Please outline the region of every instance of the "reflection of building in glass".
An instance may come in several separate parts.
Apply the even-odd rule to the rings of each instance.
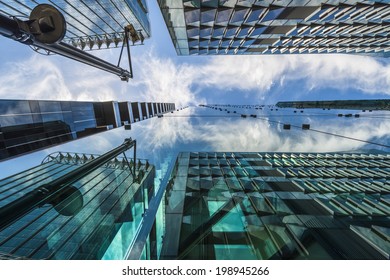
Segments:
[[[125,259],[129,249],[133,243],[143,219],[144,214],[150,200],[154,193],[154,185],[155,167],[146,162],[137,160],[134,178],[129,169],[129,164],[133,170],[134,161],[127,162],[120,158],[115,158],[73,183],[70,187],[73,194],[62,200],[62,195],[45,203],[38,203],[39,207],[35,207],[25,215],[14,220],[5,226],[0,226],[0,258],[55,259]],[[3,207],[12,204],[15,200],[56,180],[100,157],[93,155],[66,153],[55,153],[47,157],[42,164],[0,181],[0,214],[3,224]],[[148,246],[140,257],[145,259],[154,249],[156,237],[153,230],[147,238]],[[72,214],[68,211],[77,208]],[[73,203],[72,207],[67,206]]]
[[[116,101],[100,102],[51,101],[33,100],[0,100],[0,160],[25,153],[31,151],[96,133],[119,127],[125,123],[131,123],[156,116],[158,114],[150,114],[145,110],[141,111],[143,118],[137,116],[133,117],[133,112],[121,107]],[[175,109],[175,105],[171,103],[165,104],[168,110],[159,112],[164,113]],[[139,107],[140,103],[134,102]],[[148,107],[152,105],[149,101]]]
[[[191,149],[210,151],[218,149],[228,151],[231,139],[245,139],[245,143],[234,150],[274,150],[280,147],[298,151],[299,144],[311,136],[309,131],[303,131],[296,123],[305,123],[301,113],[292,113],[294,109],[284,109],[266,106],[220,106],[214,110],[200,107],[191,112],[192,118],[188,118],[188,112],[176,112],[148,121],[150,125],[133,125],[130,134],[140,140],[137,144],[144,157],[153,160],[156,170],[154,196],[148,201],[142,222],[136,236],[130,238],[133,245],[125,254],[120,242],[129,236],[123,230],[108,247],[114,249],[104,254],[103,259],[143,259],[189,259],[216,258],[221,259],[264,258],[318,259],[339,258],[386,258],[389,252],[388,235],[389,196],[388,175],[388,155],[371,150],[369,154],[326,153],[322,154],[264,152],[260,153],[181,153],[175,167],[176,152]],[[30,250],[28,242],[24,247],[24,241],[36,237],[37,223],[25,229],[9,243],[0,236],[0,252],[32,258],[39,258],[30,254],[20,255],[22,250]],[[79,182],[96,186],[83,193],[89,199],[99,192],[101,202],[111,193],[107,187],[103,190],[99,189],[100,184],[116,185],[123,179],[115,171],[104,179],[94,173]],[[328,120],[334,118],[337,122],[358,123],[348,128],[369,127],[360,123],[367,123],[379,128],[377,118],[341,118],[333,114],[320,114],[316,122],[307,122],[314,128]],[[0,202],[4,199],[16,199],[16,194],[5,191],[1,186],[17,188],[27,174],[24,170],[22,175],[15,175],[0,181]],[[81,143],[101,143],[102,136],[108,146],[113,144],[122,133],[129,134],[122,129],[82,140]],[[35,168],[29,179],[40,180],[50,170]],[[83,155],[75,156],[62,153],[61,160],[78,162],[86,159]],[[286,136],[287,141],[296,141],[297,145],[285,146],[282,141],[274,141],[276,133]],[[291,124],[291,130],[283,131],[279,116],[284,116]],[[349,146],[325,137],[319,141],[321,147],[329,141],[344,147]],[[68,174],[68,164],[64,164],[58,172]],[[174,130],[180,130],[186,137],[174,137]],[[205,120],[200,116],[213,117],[204,129]],[[117,103],[128,108],[133,107],[131,102]],[[124,163],[120,160],[111,163],[119,167]],[[34,181],[36,186],[28,185],[29,190],[42,185]],[[360,115],[374,116],[376,112],[367,112]],[[137,110],[143,111],[140,103],[135,103]],[[48,204],[33,211],[44,211]],[[70,258],[85,258],[76,253]],[[261,139],[258,143],[251,143],[257,136]],[[162,108],[161,104],[145,107]],[[132,235],[134,224],[128,224]],[[366,150],[373,146],[357,146]],[[250,135],[254,131],[260,131],[259,135]],[[59,253],[57,258],[69,258]],[[93,241],[84,247],[92,248]],[[277,143],[271,147],[266,141]],[[27,216],[20,221],[28,220],[32,216]],[[103,258],[97,254],[90,258]],[[309,142],[306,149],[313,149]],[[3,220],[0,213],[0,229]],[[150,139],[153,134],[158,141]],[[47,225],[42,217],[42,226]],[[146,247],[146,256],[141,254]],[[15,226],[24,225],[16,221]],[[97,244],[101,244],[101,240],[97,238]]]
[[[268,1],[184,1],[158,0],[159,4],[175,48],[179,55],[252,54],[329,53],[349,53],[388,56],[390,46],[388,42],[389,28],[387,21],[390,15],[390,5],[385,1],[331,1],[318,0]]]
[[[135,30],[140,32],[144,38],[150,37],[150,26],[148,18],[148,10],[145,0],[135,1],[131,0],[119,1],[71,1],[67,0],[63,1],[44,1],[40,0],[36,1],[26,0],[28,1],[6,0],[0,2],[0,11],[10,16],[24,17],[28,17],[32,9],[42,3],[48,3],[54,6],[61,11],[65,18],[67,23],[67,32],[63,41],[81,49],[96,49],[117,47],[122,44],[124,36],[124,27],[130,24],[133,24]]]
[[[332,153],[327,154],[289,153],[257,153],[187,152],[179,154],[166,193],[166,231],[161,258],[168,259],[390,259],[390,185],[387,181],[390,177],[389,154],[354,154]]]
[[[385,99],[379,100],[373,99],[371,100],[342,100],[320,101],[290,101],[278,102],[275,106],[282,108],[310,108],[331,109],[339,109],[362,110],[390,110],[390,99]]]

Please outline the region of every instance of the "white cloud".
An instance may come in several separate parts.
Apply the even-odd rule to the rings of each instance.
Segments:
[[[0,98],[18,98],[76,100],[102,100],[134,101],[175,102],[178,108],[188,104],[203,103],[208,97],[213,95],[213,89],[230,91],[257,99],[266,99],[273,94],[273,86],[277,85],[287,92],[292,82],[302,82],[302,94],[310,94],[311,90],[322,88],[359,90],[368,94],[390,94],[390,64],[371,57],[352,55],[285,55],[263,56],[223,56],[176,59],[180,61],[192,61],[198,58],[203,64],[176,63],[172,58],[161,58],[154,50],[133,56],[134,78],[127,83],[123,82],[115,75],[74,61],[56,56],[47,57],[35,54],[23,61],[18,61],[0,66]],[[98,51],[93,54],[113,63],[119,55],[119,50]],[[221,96],[221,103],[228,103],[229,95]]]
[[[215,87],[228,90],[231,89],[250,90],[257,89],[264,92],[269,90],[277,78],[281,76],[285,70],[288,60],[284,57],[277,57],[243,56],[223,56],[219,57],[214,57],[211,62],[200,69],[201,76],[199,80],[199,83],[209,87]]]
[[[223,89],[250,90],[256,90],[264,96],[268,94],[273,85],[278,84],[288,87],[288,82],[302,80],[303,88],[312,89],[326,87],[337,89],[351,89],[360,90],[366,93],[371,94],[381,93],[390,94],[390,64],[382,63],[373,57],[353,55],[322,55],[315,54],[311,55],[282,55],[260,56],[229,56],[213,57],[210,63],[200,68],[200,75],[198,83],[206,87],[215,87]]]
[[[0,98],[17,99],[58,100],[93,100],[91,101],[115,100],[116,94],[116,83],[120,83],[120,79],[114,75],[107,73],[95,68],[83,65],[77,62],[56,56],[48,56],[50,57],[34,54],[31,57],[25,60],[6,64],[0,71]]]
[[[175,102],[178,107],[199,101],[191,87],[195,82],[197,69],[187,64],[175,65],[171,58],[159,58],[155,53],[151,52],[134,58],[134,78],[127,83],[122,81],[115,75],[93,67],[68,59],[56,55],[47,57],[33,53],[28,59],[0,65],[0,98],[17,99],[33,99],[102,101],[108,100],[131,101]],[[112,63],[119,55],[119,49],[95,52],[94,54]],[[121,67],[128,67],[125,60]]]
[[[151,51],[135,60],[136,68],[135,78],[130,83],[129,92],[133,91],[140,92],[141,98],[167,102],[174,100],[181,106],[194,102],[200,103],[205,102],[201,97],[206,98],[213,94],[212,90],[216,89],[234,92],[235,90],[239,94],[256,94],[252,98],[263,99],[272,94],[273,86],[279,85],[287,90],[291,82],[300,81],[307,94],[312,90],[321,88],[358,90],[368,94],[390,94],[390,64],[386,64],[373,57],[353,55],[288,55],[254,56],[222,56],[191,58],[202,60],[203,64],[174,63],[171,58],[160,58],[155,52]],[[227,95],[221,103],[228,102],[229,97]],[[182,59],[191,62],[190,57]],[[208,94],[198,94],[202,91]]]
[[[336,89],[345,88],[357,89],[369,94],[381,93],[390,94],[390,64],[381,63],[380,61],[372,57],[355,55],[313,55],[302,57],[299,63],[297,55],[291,59],[293,60],[290,75],[286,75],[287,78],[296,79],[302,79],[307,78],[306,85],[313,87],[328,87]]]
[[[70,64],[79,63],[72,61],[67,61],[67,68],[62,70],[66,78],[69,89],[72,93],[72,99],[80,101],[102,101],[117,100],[117,93],[121,84],[120,78],[117,76],[89,66],[81,65],[70,67]],[[71,71],[68,69],[74,69]]]
[[[12,63],[7,63],[4,68],[0,76],[0,98],[19,99],[54,99],[68,100],[71,99],[72,95],[68,88],[60,70],[49,58],[35,54],[29,58],[29,59]]]
[[[175,64],[172,59],[158,57],[153,50],[147,53],[135,60],[135,69],[134,79],[129,82],[129,87],[128,92],[133,96],[132,92],[138,95],[138,100],[162,102],[175,102],[177,107],[181,107],[188,104],[202,101],[196,94],[191,87],[195,84],[198,76],[196,67],[186,64]]]

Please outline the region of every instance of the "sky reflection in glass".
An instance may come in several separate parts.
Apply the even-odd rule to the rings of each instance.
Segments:
[[[390,124],[387,120],[390,116],[386,111],[362,112],[350,110],[333,110],[311,109],[300,110],[287,108],[282,109],[271,106],[266,106],[262,109],[253,109],[225,107],[222,111],[201,107],[192,107],[166,114],[161,118],[153,118],[132,124],[132,130],[124,130],[123,127],[26,155],[0,163],[0,179],[39,164],[46,155],[58,151],[101,154],[121,144],[125,138],[131,137],[137,140],[137,158],[147,159],[156,166],[156,178],[157,182],[165,176],[166,171],[175,159],[178,152],[183,151],[234,151],[247,152],[262,151],[291,152],[324,152],[347,151],[366,149],[376,149],[388,152],[387,148],[366,143],[301,129],[302,124],[310,124],[312,129],[384,144],[389,144]],[[352,117],[338,117],[339,113],[359,114],[360,118]],[[292,125],[290,130],[283,129],[283,123]],[[240,116],[246,114],[246,119]],[[249,116],[256,114],[256,118]]]
[[[358,149],[376,149],[389,151],[382,147],[311,131],[306,131],[299,128],[304,124],[310,124],[312,129],[333,133],[364,140],[385,144],[389,144],[390,132],[389,113],[384,111],[372,112],[361,112],[350,110],[331,110],[311,109],[299,110],[286,108],[282,109],[267,106],[262,109],[231,108],[227,107],[221,111],[202,107],[192,107],[166,114],[161,118],[154,118],[133,124],[131,130],[124,130],[123,127],[98,134],[0,163],[0,177],[3,178],[39,164],[46,155],[56,151],[77,152],[96,154],[101,154],[121,144],[125,138],[131,137],[137,140],[137,157],[150,160],[151,164],[156,164],[157,178],[161,178],[164,172],[175,158],[179,151],[239,151],[243,152],[266,151],[293,152],[323,152],[350,151]],[[350,113],[352,117],[338,117],[338,113]],[[292,125],[291,130],[283,130],[283,123]],[[246,114],[247,118],[242,118],[240,114]],[[354,117],[355,112],[359,114],[359,118]],[[256,118],[249,116],[256,114]]]

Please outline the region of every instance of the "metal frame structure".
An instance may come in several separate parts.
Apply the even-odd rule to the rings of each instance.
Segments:
[[[25,215],[35,208],[47,204],[53,204],[54,207],[71,196],[76,205],[69,205],[69,208],[64,210],[67,211],[61,214],[69,216],[77,213],[77,212],[82,206],[82,197],[72,185],[79,180],[97,169],[107,163],[120,154],[133,147],[134,147],[134,164],[136,161],[136,141],[130,138],[125,140],[123,144],[100,156],[87,162],[76,169],[47,184],[45,184],[27,193],[10,204],[8,204],[0,208],[0,230],[8,226],[19,218]],[[127,162],[130,172],[135,180],[135,163],[131,171],[131,165]],[[71,213],[71,211],[75,211],[76,213]]]
[[[131,32],[134,28],[125,27],[125,35],[123,44],[127,45],[129,64],[130,71],[124,69],[119,66],[120,59],[117,66],[83,51],[62,41],[65,35],[66,25],[65,19],[61,13],[53,6],[45,4],[40,4],[33,9],[28,20],[23,21],[15,17],[11,18],[4,15],[0,14],[0,34],[16,41],[63,56],[100,69],[116,75],[120,77],[122,81],[127,81],[133,77],[131,64],[130,51],[128,42],[129,36],[128,31],[133,39],[135,35]]]

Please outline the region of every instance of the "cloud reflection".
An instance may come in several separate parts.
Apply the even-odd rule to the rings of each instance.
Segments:
[[[167,147],[179,150],[181,146],[192,143],[203,150],[216,151],[241,151],[256,152],[265,151],[288,152],[325,152],[348,151],[366,148],[368,143],[362,142],[312,131],[306,131],[293,126],[291,130],[283,130],[280,125],[268,122],[264,119],[242,118],[215,118],[211,119],[191,117],[168,117],[149,123],[145,131],[152,130],[154,135],[147,141],[148,149],[157,149]],[[311,129],[327,132],[367,141],[375,141],[375,139],[390,137],[390,123],[384,119],[373,119],[367,118],[351,119],[346,122],[335,117],[325,120],[318,118],[310,118]],[[308,122],[307,118],[294,124],[299,127],[304,122]],[[197,110],[192,109],[189,113],[194,114]],[[369,148],[379,148],[374,145]],[[283,122],[282,118],[278,119]]]
[[[190,118],[186,117],[181,117],[175,110],[173,114],[169,113],[166,114],[161,118],[147,122],[142,123],[142,131],[138,138],[144,139],[147,149],[155,151],[161,148],[170,148],[177,149],[178,145],[189,142],[200,141],[201,139],[198,134],[198,127],[192,123]],[[185,115],[192,115],[197,111],[191,106],[183,111]]]
[[[167,113],[161,118],[154,118],[132,124],[132,130],[126,130],[122,127],[94,135],[36,152],[0,163],[0,177],[3,178],[39,164],[46,155],[57,151],[102,154],[122,144],[125,138],[131,137],[137,140],[137,158],[148,159],[155,166],[159,175],[162,169],[166,170],[168,165],[175,161],[176,153],[184,151],[257,152],[331,152],[360,150],[370,148],[378,149],[377,146],[351,140],[310,131],[304,131],[300,128],[293,127],[289,130],[283,130],[280,124],[267,122],[266,120],[286,122],[288,120],[293,125],[299,126],[303,123],[309,122],[313,129],[334,133],[369,141],[379,142],[386,138],[390,140],[390,122],[385,118],[372,118],[369,112],[366,116],[362,113],[360,118],[339,118],[335,117],[324,119],[312,116],[303,116],[299,119],[288,117],[284,120],[282,116],[269,115],[263,119],[233,117],[222,112],[211,112],[215,110],[190,107],[184,110]],[[131,150],[129,156],[133,155]]]

